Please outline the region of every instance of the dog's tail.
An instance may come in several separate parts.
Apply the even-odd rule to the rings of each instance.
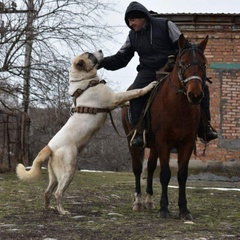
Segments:
[[[25,168],[23,164],[18,164],[16,168],[16,172],[19,179],[25,181],[31,181],[39,179],[41,175],[41,167],[44,162],[49,158],[52,152],[52,150],[48,147],[50,146],[45,146],[39,153],[35,159],[34,158],[33,164],[30,170],[28,172]]]

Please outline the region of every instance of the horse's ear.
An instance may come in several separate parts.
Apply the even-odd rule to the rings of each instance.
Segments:
[[[207,45],[208,39],[208,35],[207,35],[204,40],[202,40],[199,44],[199,45],[203,51],[204,52]]]
[[[187,43],[187,39],[185,38],[183,34],[182,33],[179,37],[178,41],[178,45],[180,50],[184,48],[185,44]]]

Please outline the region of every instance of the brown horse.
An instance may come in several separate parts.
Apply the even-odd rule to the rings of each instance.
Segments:
[[[206,78],[206,59],[204,55],[204,51],[208,40],[208,36],[198,44],[194,44],[190,42],[181,34],[178,42],[179,46],[179,51],[174,68],[167,78],[160,82],[149,109],[150,115],[150,127],[147,135],[148,145],[150,152],[147,167],[148,174],[147,179],[147,188],[146,190],[147,196],[145,204],[147,208],[154,208],[154,204],[152,200],[153,191],[152,184],[154,171],[156,168],[158,156],[159,157],[161,169],[160,174],[160,182],[162,187],[162,191],[159,210],[158,217],[163,218],[169,217],[168,203],[168,186],[171,176],[169,164],[171,149],[176,148],[178,156],[178,172],[177,177],[179,185],[179,196],[178,200],[179,210],[179,216],[181,219],[192,220],[192,216],[187,207],[186,190],[186,184],[188,173],[188,164],[195,145],[197,131],[199,126],[200,118],[200,103],[204,95],[203,88]],[[134,148],[129,145],[132,161],[132,167],[135,178],[135,201],[133,207],[134,210],[140,210],[142,206],[141,195],[141,178],[144,149]],[[132,128],[128,120],[127,113],[128,111],[126,107],[122,109],[122,119],[125,132],[128,133]],[[128,136],[129,143],[132,136]]]

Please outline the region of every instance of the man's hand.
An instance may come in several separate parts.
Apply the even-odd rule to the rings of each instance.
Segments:
[[[98,70],[104,67],[103,66],[104,59],[98,64],[97,68]]]

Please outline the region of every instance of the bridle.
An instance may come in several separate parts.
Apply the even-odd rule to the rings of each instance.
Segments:
[[[199,62],[197,58],[196,57],[196,52],[200,53],[204,58],[204,56],[203,51],[195,45],[193,44],[190,45],[192,46],[183,49],[179,54],[178,67],[178,76],[184,88],[185,87],[186,87],[187,82],[194,79],[199,80],[202,84],[203,86],[205,83],[207,78],[206,75],[206,68],[205,64],[199,64]],[[184,78],[184,72],[190,67],[194,65],[197,65],[202,70],[204,77],[203,79],[200,77],[196,75],[191,76],[187,78]],[[181,58],[186,51],[193,51],[194,60],[190,63],[186,65],[185,65],[181,62]]]

